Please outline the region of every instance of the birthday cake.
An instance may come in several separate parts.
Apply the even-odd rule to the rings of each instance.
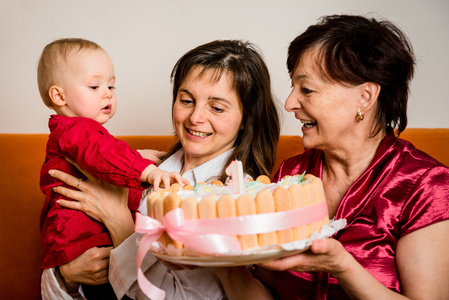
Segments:
[[[309,174],[303,175],[287,176],[278,182],[272,183],[267,176],[260,176],[254,181],[236,177],[224,184],[219,181],[197,184],[196,186],[175,184],[168,189],[162,189],[151,193],[147,198],[148,216],[163,224],[165,216],[174,209],[181,209],[186,220],[224,219],[239,222],[243,220],[242,216],[250,216],[255,215],[265,218],[260,227],[266,227],[258,232],[257,228],[250,229],[251,234],[236,234],[229,226],[222,225],[219,231],[224,231],[229,227],[230,236],[236,237],[242,250],[261,249],[274,245],[279,245],[309,238],[315,232],[319,232],[323,226],[329,224],[328,212],[321,179]],[[159,237],[158,242],[164,247],[179,249],[178,255],[191,255],[189,247],[174,239],[165,232]],[[289,218],[292,225],[278,226],[283,220]],[[273,229],[272,231],[266,230],[267,226]],[[275,220],[270,226],[270,219]],[[290,213],[288,217],[281,214]],[[271,219],[277,215],[279,219]]]

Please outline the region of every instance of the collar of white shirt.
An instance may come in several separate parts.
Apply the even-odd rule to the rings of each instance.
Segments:
[[[212,159],[193,169],[186,171],[182,174],[182,177],[188,180],[193,187],[200,182],[208,182],[219,178],[224,167],[233,150],[233,148]],[[158,166],[162,170],[170,172],[180,172],[182,168],[184,161],[184,150],[180,149],[166,160]]]

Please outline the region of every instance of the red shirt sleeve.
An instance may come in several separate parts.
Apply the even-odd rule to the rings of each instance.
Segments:
[[[147,183],[141,183],[140,178],[141,174],[146,167],[154,162],[144,158],[135,150],[130,148],[126,142],[114,138],[102,125],[95,121],[87,118],[73,117],[65,117],[62,122],[57,122],[57,128],[52,129],[52,133],[59,134],[58,145],[60,150],[64,155],[72,158],[84,169],[90,172],[101,179],[118,186],[142,189],[147,189],[150,185]]]

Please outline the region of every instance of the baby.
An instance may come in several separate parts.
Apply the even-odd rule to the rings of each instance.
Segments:
[[[83,168],[98,177],[112,184],[130,188],[128,205],[133,216],[140,204],[141,192],[152,184],[156,190],[162,182],[165,187],[175,182],[185,183],[180,174],[166,172],[158,169],[153,161],[146,158],[157,159],[156,152],[147,151],[142,153],[151,153],[144,159],[139,152],[130,148],[128,144],[115,138],[102,126],[116,113],[116,100],[114,88],[115,80],[113,63],[107,53],[96,43],[82,39],[59,39],[45,46],[39,61],[37,73],[39,91],[45,104],[56,112],[49,120],[50,135],[47,144],[45,161],[41,170],[40,187],[46,198],[40,217],[41,242],[43,249],[43,257],[42,268],[52,268],[68,263],[90,248],[97,246],[109,246],[113,243],[104,225],[90,218],[82,212],[61,207],[55,202],[63,197],[52,191],[52,187],[65,184],[48,175],[48,171],[55,168],[80,178],[79,185],[86,177],[76,168],[66,161],[65,157],[71,158]],[[109,298],[110,286],[96,287],[82,285],[86,298]]]

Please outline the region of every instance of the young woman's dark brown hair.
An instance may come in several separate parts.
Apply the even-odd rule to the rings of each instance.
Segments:
[[[215,71],[217,82],[225,72],[229,72],[233,78],[233,86],[241,102],[243,114],[241,128],[234,145],[234,150],[226,166],[233,160],[237,159],[242,161],[244,171],[254,178],[260,175],[270,176],[275,159],[277,143],[279,139],[280,129],[278,111],[272,95],[270,77],[266,64],[254,45],[250,43],[237,40],[218,40],[199,46],[189,51],[180,58],[173,68],[171,76],[173,84],[173,104],[175,103],[180,86],[191,70],[197,67],[203,68],[199,76],[210,70]],[[167,158],[182,147],[181,143],[177,143],[166,156]],[[224,183],[227,176],[223,169],[221,179]]]

